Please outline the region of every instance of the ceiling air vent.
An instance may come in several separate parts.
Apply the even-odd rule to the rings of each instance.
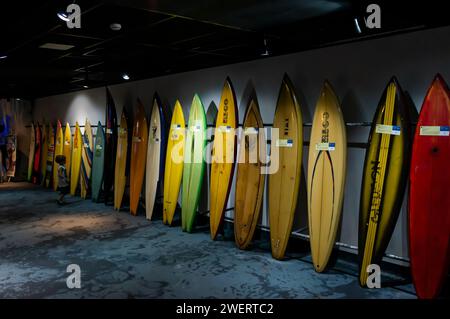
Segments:
[[[54,43],[46,43],[42,45],[38,48],[50,49],[63,51],[68,50],[74,47],[73,45],[62,44]]]

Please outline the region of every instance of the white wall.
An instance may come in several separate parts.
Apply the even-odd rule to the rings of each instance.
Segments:
[[[139,96],[146,106],[149,116],[152,96],[156,89],[164,103],[168,103],[172,108],[176,99],[180,100],[187,120],[193,93],[199,93],[206,109],[212,104],[219,105],[222,86],[226,76],[230,76],[234,86],[239,107],[239,116],[241,124],[249,88],[255,87],[264,123],[272,123],[278,91],[284,73],[287,72],[295,86],[302,106],[304,121],[311,122],[314,109],[323,81],[327,79],[331,81],[342,103],[342,108],[346,122],[371,121],[383,90],[392,75],[397,76],[404,90],[409,92],[418,109],[435,74],[439,72],[450,82],[450,27],[441,28],[325,48],[231,65],[189,72],[111,86],[110,89],[115,100],[119,117],[124,104],[129,109],[136,107],[135,99]],[[77,120],[82,124],[87,116],[94,125],[100,119],[104,124],[106,96],[104,87],[44,98],[36,100],[33,114],[34,120],[40,120],[44,117],[53,121],[59,118],[72,124]],[[357,246],[357,234],[360,188],[365,151],[361,149],[353,148],[348,150],[348,169],[342,226],[340,241],[347,244]],[[404,258],[408,256],[406,211],[404,207],[387,252]],[[347,132],[348,142],[367,142],[369,128],[356,128],[348,127]],[[301,205],[296,222],[296,229],[306,224],[306,207]],[[263,224],[267,224],[267,202],[263,209]],[[307,150],[305,146],[303,167],[307,167]],[[305,128],[305,140],[309,139],[309,129]],[[229,207],[235,200],[232,192]]]

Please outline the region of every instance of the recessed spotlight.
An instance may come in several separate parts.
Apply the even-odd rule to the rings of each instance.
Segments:
[[[70,21],[69,16],[68,18],[67,12],[63,11],[59,11],[57,14],[58,18],[62,20],[68,22],[66,21]]]
[[[122,77],[124,80],[129,80],[130,78],[128,74],[123,74]]]
[[[110,25],[110,29],[114,31],[120,31],[122,27],[120,23],[113,23],[111,24]]]

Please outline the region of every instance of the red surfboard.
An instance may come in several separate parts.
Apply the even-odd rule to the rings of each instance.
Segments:
[[[40,164],[41,150],[42,147],[41,142],[41,129],[39,123],[37,123],[37,125],[35,129],[35,151],[33,169],[32,181],[35,185],[36,184],[40,183],[41,168]]]
[[[450,258],[450,190],[449,186],[450,176],[450,138],[449,134],[450,120],[450,90],[441,76],[437,75],[427,93],[421,110],[416,129],[413,145],[410,175],[409,220],[410,254],[412,276],[418,298],[432,299],[437,297],[448,273]]]

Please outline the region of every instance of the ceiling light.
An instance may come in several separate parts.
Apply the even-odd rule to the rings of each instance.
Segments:
[[[354,18],[355,28],[356,26],[356,31],[360,34],[362,33],[361,29],[359,25],[358,18]]]
[[[269,56],[270,54],[270,53],[268,49],[267,42],[267,40],[268,39],[264,38],[264,50],[261,54],[261,56]]]
[[[16,101],[21,101],[21,99],[20,98],[16,98]]]
[[[67,12],[63,11],[59,11],[57,14],[58,18],[62,20],[68,22],[66,21],[70,21],[69,17],[68,16]]]
[[[0,53],[0,59],[6,59],[7,57],[7,55],[1,55]]]
[[[114,23],[110,24],[110,29],[114,31],[118,31],[121,30],[122,27],[120,23]]]
[[[122,78],[125,80],[129,80],[130,79],[129,75],[125,73],[125,74],[122,75]]]
[[[88,89],[90,87],[87,85],[83,85],[83,88]]]

